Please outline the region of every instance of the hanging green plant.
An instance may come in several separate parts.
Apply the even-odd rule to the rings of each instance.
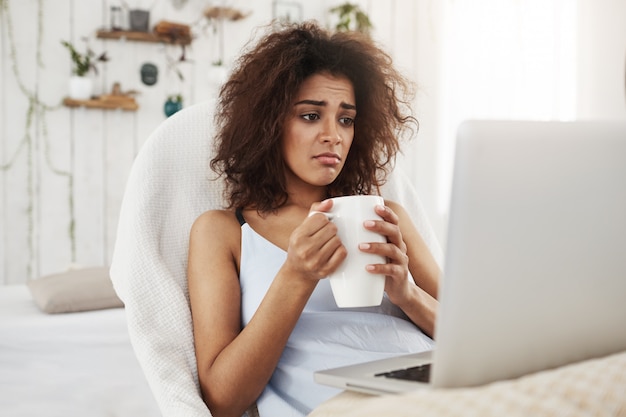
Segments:
[[[335,26],[335,30],[339,32],[344,31],[356,31],[368,34],[373,27],[369,17],[360,7],[359,5],[347,2],[328,10],[332,14],[336,14],[339,19]]]
[[[7,45],[11,69],[19,90],[27,100],[28,104],[26,111],[24,131],[21,139],[15,148],[6,153],[11,156],[2,155],[0,162],[0,171],[9,171],[15,168],[19,156],[25,154],[27,162],[26,191],[28,198],[27,206],[24,213],[27,220],[27,229],[25,234],[28,250],[28,262],[25,275],[29,280],[34,277],[36,259],[35,246],[36,239],[35,232],[36,222],[34,209],[38,195],[38,189],[35,168],[38,158],[36,151],[38,147],[33,131],[41,132],[44,143],[43,150],[45,164],[53,174],[67,178],[68,184],[68,192],[67,196],[69,216],[68,233],[70,241],[71,263],[76,261],[75,207],[74,200],[74,176],[70,169],[64,170],[59,168],[53,163],[51,155],[52,144],[49,137],[46,119],[47,113],[62,108],[62,104],[48,105],[41,100],[37,90],[32,90],[24,83],[18,62],[18,44],[15,39],[13,22],[9,8],[9,0],[0,0],[0,15],[3,15],[8,40]],[[35,51],[37,65],[41,68],[45,67],[41,58],[43,36],[38,36]],[[43,21],[43,1],[39,0],[38,5],[37,33],[44,34]]]

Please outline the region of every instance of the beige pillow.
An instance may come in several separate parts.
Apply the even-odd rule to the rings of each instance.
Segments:
[[[27,283],[36,305],[45,313],[65,313],[123,307],[123,303],[116,294],[109,276],[109,268],[95,267],[72,270],[62,273],[45,276]]]

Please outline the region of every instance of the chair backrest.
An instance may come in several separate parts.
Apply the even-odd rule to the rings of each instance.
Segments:
[[[111,268],[111,277],[116,291],[125,304],[130,336],[136,354],[161,410],[164,416],[211,416],[200,397],[189,304],[186,271],[189,232],[193,222],[203,211],[220,207],[222,187],[220,182],[209,180],[208,164],[212,129],[212,103],[206,102],[180,111],[165,121],[153,132],[139,152],[131,170],[121,208],[119,223]]]
[[[164,416],[206,417],[211,415],[201,398],[198,380],[186,275],[189,232],[193,221],[204,211],[222,207],[222,182],[210,179],[215,177],[208,167],[212,152],[211,140],[214,102],[208,101],[183,109],[169,118],[153,132],[139,152],[131,170],[122,204],[111,270],[111,277],[116,291],[125,304],[130,338],[139,361]],[[437,260],[441,263],[441,252],[416,193],[405,175],[396,169],[382,191],[383,196],[400,203],[412,214],[416,224]]]

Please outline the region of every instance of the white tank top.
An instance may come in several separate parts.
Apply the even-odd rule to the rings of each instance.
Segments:
[[[341,309],[335,305],[328,280],[321,280],[312,294],[289,339],[271,379],[257,403],[261,416],[304,416],[322,402],[339,393],[340,390],[316,384],[313,379],[313,371],[379,359],[404,353],[411,353],[432,349],[434,342],[409,321],[404,313],[385,296],[381,305],[376,307]],[[278,271],[286,259],[287,253],[257,233],[245,222],[242,226],[242,239],[240,273],[242,316],[242,325],[246,326],[256,311]]]

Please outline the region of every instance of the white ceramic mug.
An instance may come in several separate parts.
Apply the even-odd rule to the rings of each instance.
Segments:
[[[367,195],[356,195],[332,198],[333,203],[332,210],[324,214],[337,226],[339,238],[347,250],[348,256],[337,269],[328,277],[336,304],[339,308],[373,306],[380,305],[384,292],[385,276],[371,273],[365,270],[367,264],[383,264],[387,261],[383,256],[362,252],[358,247],[360,243],[381,242],[386,242],[386,238],[382,235],[365,229],[363,223],[367,220],[382,220],[375,212],[375,206],[384,204],[384,200],[381,196]]]

